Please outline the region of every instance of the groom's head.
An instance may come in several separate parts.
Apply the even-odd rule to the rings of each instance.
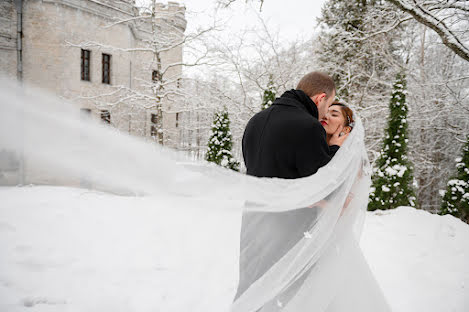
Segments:
[[[311,98],[316,105],[318,109],[318,119],[320,120],[324,117],[327,112],[329,107],[334,100],[335,96],[335,84],[331,77],[326,74],[319,72],[310,72],[303,77],[298,84],[296,89],[301,90],[308,96]]]

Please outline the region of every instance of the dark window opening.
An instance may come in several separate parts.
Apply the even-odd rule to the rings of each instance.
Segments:
[[[152,75],[152,81],[156,82],[157,81],[161,81],[161,73],[160,75],[159,71],[155,70],[153,70]]]
[[[151,128],[151,137],[157,137],[158,131],[157,132],[157,127],[154,125],[152,125]]]
[[[106,54],[102,54],[102,83],[109,84],[110,84],[110,80],[111,62],[110,64],[111,59],[111,55]]]
[[[150,132],[151,137],[156,138],[158,135],[158,127],[157,129],[158,115],[153,113],[151,115],[151,134]]]
[[[176,119],[176,122],[175,127],[178,128],[179,124],[179,113],[176,113],[176,117],[175,115]]]
[[[111,120],[111,115],[109,111],[107,110],[102,110],[100,115],[101,119],[104,123],[110,124]]]
[[[81,80],[88,81],[90,81],[90,59],[91,51],[82,49],[81,52]]]
[[[154,124],[156,124],[158,120],[157,114],[151,114],[151,122]]]

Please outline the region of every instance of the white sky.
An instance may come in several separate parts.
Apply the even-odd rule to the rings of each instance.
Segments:
[[[265,0],[261,13],[259,10],[260,1],[256,0],[249,0],[247,5],[245,0],[239,0],[233,4],[232,3],[230,12],[218,13],[220,15],[226,14],[232,16],[226,27],[231,30],[240,29],[251,24],[257,23],[258,17],[255,15],[259,14],[264,20],[268,26],[269,30],[275,31],[279,31],[280,38],[288,40],[289,38],[293,40],[298,37],[310,37],[314,30],[316,23],[316,18],[320,16],[321,8],[325,0],[288,0],[284,1],[276,0]],[[215,0],[184,0],[179,2],[185,3],[187,11],[186,17],[189,30],[197,25],[201,25],[210,20],[210,16],[213,11]],[[197,12],[194,16],[193,12]]]

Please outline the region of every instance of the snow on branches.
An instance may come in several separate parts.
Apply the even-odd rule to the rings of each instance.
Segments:
[[[374,172],[372,189],[370,195],[369,210],[384,209],[389,209],[401,206],[410,206],[415,207],[416,201],[412,187],[412,168],[407,157],[407,131],[408,125],[407,120],[406,81],[404,75],[398,74],[393,88],[394,90],[390,102],[390,116],[383,148],[377,161],[377,167]]]
[[[270,107],[273,103],[275,99],[276,95],[276,90],[274,84],[274,83],[272,80],[272,76],[270,76],[270,79],[267,87],[264,91],[263,97],[262,100],[262,110],[263,110]]]
[[[469,62],[469,48],[467,44],[469,13],[469,4],[467,1],[447,0],[425,1],[421,2],[405,0],[387,0],[395,5],[401,10],[409,14],[418,22],[428,27],[436,32],[440,37],[443,43],[455,53],[465,60]]]
[[[232,156],[232,148],[233,144],[232,139],[232,135],[230,129],[230,122],[228,113],[225,108],[223,111],[216,113],[214,119],[210,137],[208,143],[208,150],[206,154],[206,161],[213,162],[223,167],[238,171],[240,163]]]
[[[467,136],[466,143],[463,149],[463,156],[455,159],[457,174],[447,182],[447,189],[444,193],[440,214],[450,214],[461,219],[469,224],[469,136]]]

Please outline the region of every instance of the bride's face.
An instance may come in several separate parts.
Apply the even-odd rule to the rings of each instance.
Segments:
[[[341,107],[337,105],[333,105],[331,106],[330,106],[328,111],[324,117],[321,121],[321,123],[325,129],[326,133],[331,135],[335,133],[340,126],[344,126],[346,124],[345,122],[345,118],[342,112],[341,111]]]

